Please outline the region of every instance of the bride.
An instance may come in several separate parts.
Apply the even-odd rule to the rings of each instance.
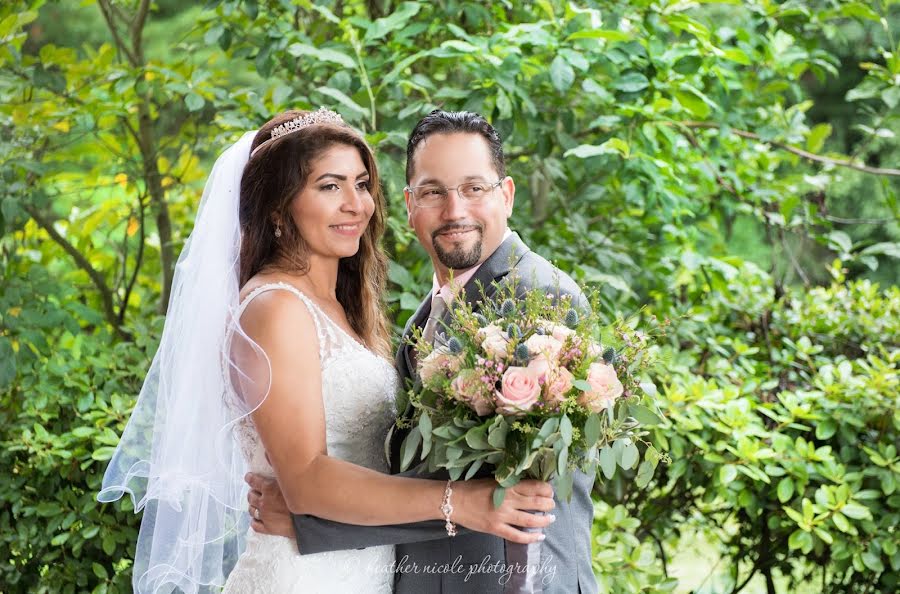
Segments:
[[[246,471],[275,476],[292,512],[360,525],[401,524],[435,519],[489,533],[527,544],[542,537],[514,526],[544,527],[552,520],[524,512],[554,507],[535,481],[508,495],[499,509],[492,506],[493,483],[490,479],[457,483],[388,476],[382,440],[395,418],[393,400],[399,385],[389,358],[388,324],[381,306],[386,261],[379,245],[385,222],[385,208],[374,157],[365,140],[329,109],[312,112],[289,111],[276,116],[255,133],[247,133],[217,160],[206,186],[193,231],[179,259],[162,339],[133,413],[105,476],[99,501],[110,502],[128,493],[143,516],[133,572],[135,592],[212,592],[224,585],[226,593],[277,592],[392,592],[394,555],[392,546],[298,556],[294,540],[252,532],[244,510]]]

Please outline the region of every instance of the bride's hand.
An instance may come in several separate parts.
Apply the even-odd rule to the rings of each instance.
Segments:
[[[252,529],[257,533],[295,538],[294,528],[289,510],[278,484],[275,479],[252,473],[248,473],[244,478],[250,487],[247,497]]]
[[[527,544],[543,540],[544,536],[542,532],[524,532],[518,528],[546,528],[556,519],[552,514],[539,515],[528,512],[533,511],[550,512],[555,506],[552,487],[549,483],[533,480],[525,480],[506,490],[504,501],[498,509],[493,506],[493,493],[498,484],[493,479],[480,479],[453,483],[451,501],[454,508],[451,520],[472,530],[491,534],[516,543]]]

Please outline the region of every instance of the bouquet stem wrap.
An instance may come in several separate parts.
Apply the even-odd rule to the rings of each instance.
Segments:
[[[534,543],[524,544],[505,541],[506,563],[508,568],[512,568],[510,578],[504,586],[504,594],[543,594],[543,577],[541,573],[541,561],[543,542],[539,541]],[[539,530],[534,528],[520,528],[526,532],[535,532]],[[543,515],[543,512],[534,511],[530,513]]]

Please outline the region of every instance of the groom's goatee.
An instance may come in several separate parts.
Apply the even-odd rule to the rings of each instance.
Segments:
[[[432,232],[432,244],[438,259],[445,267],[455,270],[464,270],[473,267],[482,259],[483,225],[476,225],[449,224],[441,227]],[[435,239],[439,234],[459,230],[474,230],[478,233],[478,238],[473,246],[467,250],[460,245],[450,250],[443,249]]]

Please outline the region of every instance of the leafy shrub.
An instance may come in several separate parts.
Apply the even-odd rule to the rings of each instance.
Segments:
[[[134,515],[129,497],[108,506],[95,502],[105,467],[131,410],[149,361],[148,352],[160,331],[159,324],[136,329],[136,342],[114,342],[106,331],[82,327],[83,310],[76,293],[51,279],[44,268],[34,265],[23,280],[7,275],[0,299],[0,311],[13,311],[16,315],[4,316],[5,335],[0,337],[0,347],[15,355],[3,363],[15,365],[13,379],[0,392],[0,468],[5,479],[0,483],[0,578],[4,592],[131,592],[130,570],[137,534],[138,517]]]
[[[815,581],[823,592],[895,591],[900,581],[900,551],[897,528],[900,523],[900,412],[897,407],[900,388],[900,288],[882,289],[866,280],[848,282],[835,264],[832,285],[805,291],[793,288],[776,300],[770,277],[753,265],[706,257],[694,275],[678,269],[682,291],[657,295],[659,309],[678,316],[663,356],[670,362],[659,381],[665,396],[667,423],[657,428],[657,439],[667,446],[674,463],[659,469],[654,490],[644,494],[613,483],[603,487],[606,497],[625,499],[632,515],[639,518],[644,531],[676,548],[683,525],[700,519],[701,527],[718,539],[736,590],[759,573],[774,592],[776,582],[792,590],[799,584]]]

